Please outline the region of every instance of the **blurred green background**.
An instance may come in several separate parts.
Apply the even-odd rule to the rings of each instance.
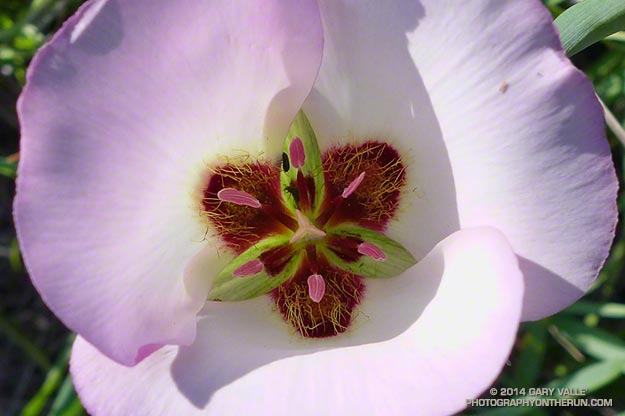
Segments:
[[[11,216],[16,164],[19,159],[19,128],[14,106],[24,81],[26,68],[34,53],[80,4],[83,0],[0,0],[0,416],[19,415],[76,415],[85,414],[76,396],[67,372],[67,365],[72,336],[47,309],[31,285],[21,260]],[[596,283],[583,299],[563,312],[542,321],[523,324],[508,364],[494,386],[499,389],[507,387],[512,395],[523,395],[522,388],[543,387],[564,387],[587,390],[586,397],[612,399],[612,405],[607,407],[491,408],[474,408],[467,410],[467,414],[492,415],[582,415],[625,416],[625,282],[623,224],[619,224],[611,255]],[[574,56],[573,62],[588,74],[599,94],[622,128],[625,121],[625,32],[620,32]],[[623,144],[609,131],[615,165],[622,185],[624,166]],[[556,17],[573,3],[562,0],[544,0]],[[625,211],[625,200],[621,194],[619,201],[620,213]],[[500,397],[487,393],[482,398]]]

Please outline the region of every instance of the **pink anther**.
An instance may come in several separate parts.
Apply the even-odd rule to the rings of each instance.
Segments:
[[[299,168],[304,165],[305,161],[305,153],[304,146],[302,141],[299,137],[295,137],[291,142],[289,148],[289,152],[291,161],[291,165],[295,168]]]
[[[323,278],[320,274],[312,274],[307,278],[309,296],[315,303],[319,303],[323,299],[325,292],[325,282]]]
[[[261,206],[260,201],[248,193],[246,192],[231,188],[222,188],[217,194],[218,199],[222,201],[227,202],[233,203],[239,205],[243,205],[248,206],[254,208],[260,208]]]
[[[342,194],[342,198],[347,198],[354,192],[355,192],[364,179],[365,175],[365,172],[362,172],[359,176],[350,183],[344,190]]]
[[[263,271],[264,267],[263,263],[259,259],[255,259],[248,262],[239,267],[232,272],[233,277],[246,277],[250,276],[255,275]]]
[[[368,242],[364,242],[359,244],[357,252],[361,254],[371,258],[376,261],[382,262],[387,260],[387,256],[385,254],[380,248],[373,244]]]

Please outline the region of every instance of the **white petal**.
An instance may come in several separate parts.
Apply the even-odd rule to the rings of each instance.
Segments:
[[[28,270],[44,300],[61,320],[117,361],[131,365],[156,344],[190,344],[195,336],[196,314],[205,303],[210,275],[187,275],[183,281],[183,271],[190,259],[206,245],[207,223],[200,218],[203,178],[219,156],[243,149],[254,152],[279,150],[284,135],[313,83],[320,60],[322,41],[317,5],[311,0],[294,4],[265,0],[252,7],[246,1],[154,0],[100,0],[86,4],[36,56],[29,70],[28,82],[19,103],[22,138],[15,207],[16,228]]]
[[[133,368],[123,367],[108,359],[79,337],[75,344],[71,366],[75,384],[85,406],[92,414],[112,416],[129,414],[172,415],[234,415],[238,414],[307,415],[333,414],[362,415],[384,414],[401,415],[453,413],[463,408],[467,399],[474,398],[493,382],[506,360],[513,343],[521,313],[522,281],[516,259],[504,237],[492,228],[460,231],[444,241],[410,272],[393,279],[370,279],[365,303],[360,308],[360,317],[348,334],[324,340],[305,340],[293,335],[265,299],[233,303],[209,303],[200,322],[196,341],[191,347],[163,348]]]
[[[466,0],[460,5],[450,0],[398,1],[393,2],[332,0],[321,1],[325,43],[322,71],[304,108],[323,147],[331,145],[338,137],[344,141],[385,140],[397,146],[408,167],[408,183],[396,221],[389,232],[419,258],[429,251],[440,239],[461,228],[486,225],[498,228],[506,235],[518,256],[526,280],[525,319],[538,319],[559,310],[580,297],[596,277],[612,242],[617,215],[615,202],[617,183],[604,130],[602,113],[589,81],[564,57],[548,11],[536,0]]]

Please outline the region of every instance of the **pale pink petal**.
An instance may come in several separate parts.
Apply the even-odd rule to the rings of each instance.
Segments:
[[[461,228],[486,225],[501,229],[514,247],[526,280],[524,319],[536,319],[558,311],[581,296],[592,283],[608,253],[617,217],[615,200],[617,183],[605,135],[602,112],[589,81],[564,57],[550,15],[539,0],[489,1],[464,1],[460,7],[452,1],[437,0],[381,2],[374,1],[321,0],[320,4],[325,33],[324,57],[319,77],[304,108],[324,149],[341,141],[385,140],[397,146],[407,166],[408,181],[396,223],[390,225],[390,235],[404,243],[416,257],[424,256],[440,239]]]
[[[200,217],[201,181],[218,157],[242,150],[277,157],[285,133],[311,86],[320,63],[322,40],[317,5],[313,0],[295,3],[266,0],[252,4],[242,0],[96,0],[85,5],[35,58],[29,70],[27,85],[19,103],[22,138],[15,207],[16,227],[27,267],[44,300],[63,322],[120,363],[133,364],[159,344],[190,344],[195,336],[196,314],[205,302],[210,275],[182,276],[189,260],[206,245],[207,225]]]
[[[459,232],[446,239],[410,271],[397,278],[371,281],[357,321],[349,332],[338,337],[309,342],[295,337],[265,297],[238,303],[211,302],[206,306],[195,344],[189,347],[165,347],[135,367],[127,368],[106,358],[81,338],[75,342],[71,365],[74,382],[86,409],[95,415],[149,414],[154,416],[175,414],[194,415],[250,414],[297,415],[442,415],[457,412],[492,383],[506,361],[514,340],[521,312],[523,285],[516,258],[504,237],[494,229],[474,229]]]

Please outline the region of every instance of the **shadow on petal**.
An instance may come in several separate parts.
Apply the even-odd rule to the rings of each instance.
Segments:
[[[55,44],[50,44],[47,48],[43,49],[34,59],[31,67],[36,66],[40,68],[40,73],[45,75],[36,74],[32,76],[32,70],[27,81],[38,87],[44,88],[68,82],[74,78],[77,74],[77,70],[74,64],[63,55],[59,46]]]
[[[285,88],[275,95],[269,105],[264,122],[264,129],[266,144],[266,154],[270,157],[276,157],[281,153],[284,141],[288,131],[288,126],[295,117],[293,102],[294,100],[293,93],[290,88]]]
[[[436,294],[444,271],[444,259],[442,253],[435,252],[408,272],[394,279],[380,279],[372,281],[365,302],[361,305],[359,315],[348,332],[339,336],[325,339],[303,339],[284,321],[265,297],[243,302],[208,302],[203,311],[205,315],[199,321],[196,341],[190,347],[180,347],[171,367],[172,377],[181,393],[198,408],[204,408],[221,388],[270,363],[301,355],[322,354],[326,351],[388,341],[402,334],[415,323]]]
[[[458,232],[443,241],[406,274],[372,287],[370,297],[361,307],[369,320],[336,338],[311,340],[292,335],[294,331],[272,309],[268,297],[237,303],[208,302],[199,323],[196,341],[191,347],[166,346],[136,366],[125,367],[108,359],[79,337],[72,354],[72,374],[82,400],[93,414],[135,414],[137,408],[160,414],[204,415],[209,414],[256,414],[259,409],[271,409],[274,414],[291,414],[293,409],[304,409],[304,414],[454,414],[465,407],[467,398],[476,397],[494,381],[508,357],[514,341],[521,312],[523,282],[516,258],[503,234],[493,228],[475,228]]]
[[[53,87],[60,83],[68,82],[78,76],[78,70],[75,62],[79,60],[79,54],[83,52],[89,55],[106,55],[120,46],[124,37],[124,26],[118,0],[102,0],[85,4],[66,24],[70,30],[62,31],[55,35],[54,41],[47,44],[34,59],[31,68],[38,67],[36,76],[30,71],[29,81],[40,87]],[[69,47],[76,45],[76,49]]]
[[[109,0],[92,3],[92,5],[83,12],[81,20],[76,25],[72,31],[70,37],[70,43],[74,43],[80,50],[86,53],[96,55],[104,55],[114,50],[121,45],[124,35],[124,25],[119,5],[117,0]]]
[[[517,255],[519,262],[519,266],[524,275],[526,288],[523,301],[524,305],[524,312],[523,321],[531,321],[541,319],[567,306],[571,303],[571,299],[579,299],[586,291],[575,286],[552,271],[524,257]],[[543,298],[535,299],[536,293],[541,293],[550,296],[549,302],[545,302]]]

